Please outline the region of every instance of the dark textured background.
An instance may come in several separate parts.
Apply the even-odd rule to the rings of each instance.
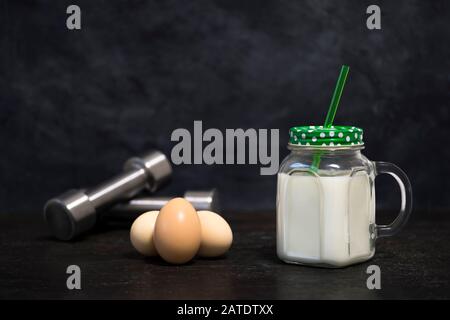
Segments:
[[[365,25],[365,8],[374,1],[122,1],[0,1],[0,211],[39,213],[45,200],[71,187],[92,185],[117,172],[127,157],[155,147],[171,154],[170,134],[176,127],[192,128],[193,120],[203,120],[204,128],[280,128],[280,157],[286,156],[287,129],[295,124],[320,124],[323,120],[340,66],[345,63],[352,67],[335,123],[356,125],[365,129],[366,154],[370,159],[394,162],[407,172],[413,184],[416,207],[425,210],[449,207],[450,179],[449,117],[450,61],[450,6],[448,1],[375,1],[382,8],[382,31],[368,31]],[[226,209],[255,210],[275,207],[276,176],[259,176],[259,166],[198,166],[176,166],[174,181],[164,192],[181,192],[186,189],[219,187]],[[395,209],[399,200],[393,182],[381,178],[377,194],[379,206]],[[66,7],[74,2],[82,8],[82,31],[66,30]]]

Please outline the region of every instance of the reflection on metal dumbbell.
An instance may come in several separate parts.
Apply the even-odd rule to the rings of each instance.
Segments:
[[[156,191],[159,187],[169,179],[172,173],[172,170],[170,162],[165,155],[158,151],[152,151],[141,157],[130,158],[125,164],[123,173],[109,180],[94,188],[87,190],[71,190],[47,202],[44,209],[44,216],[47,223],[56,238],[63,240],[70,240],[93,227],[97,220],[97,214],[114,204],[132,197],[145,188],[152,192]]]
[[[134,219],[141,214],[148,211],[156,210],[160,210],[167,202],[174,197],[142,197],[130,200],[127,202],[118,204],[111,208],[104,214],[104,218],[110,218],[128,220]],[[218,195],[217,190],[214,189],[206,191],[189,191],[185,192],[183,197],[190,202],[191,202],[196,210],[208,210],[216,212],[219,206]]]

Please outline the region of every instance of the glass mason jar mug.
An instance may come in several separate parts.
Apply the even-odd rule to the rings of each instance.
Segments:
[[[360,152],[364,147],[362,129],[348,126],[333,126],[327,129],[320,126],[302,126],[290,128],[290,138],[288,148],[292,151],[281,164],[278,175],[277,198],[277,254],[281,260],[291,263],[327,267],[341,267],[365,261],[374,256],[376,239],[392,235],[399,231],[408,220],[412,207],[412,192],[410,183],[405,173],[393,164],[385,162],[371,162]],[[401,209],[396,219],[389,225],[375,225],[375,176],[386,173],[395,178],[400,187],[401,201]]]

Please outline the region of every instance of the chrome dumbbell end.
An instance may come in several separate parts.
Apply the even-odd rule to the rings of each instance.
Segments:
[[[46,202],[44,209],[44,217],[48,226],[56,238],[63,240],[70,240],[79,234],[92,228],[96,222],[96,209],[92,205],[87,194],[86,194],[84,190],[76,190],[74,189],[67,192]]]
[[[215,189],[205,191],[189,191],[185,192],[184,197],[187,200],[194,206],[197,211],[203,210],[207,210],[215,212],[220,209],[218,191]]]
[[[124,171],[130,171],[134,169],[144,169],[148,177],[148,181],[146,185],[147,189],[151,192],[154,192],[160,188],[163,184],[167,183],[170,178],[172,174],[172,167],[170,163],[164,154],[158,151],[152,151],[140,157],[134,157],[127,160],[124,166]]]

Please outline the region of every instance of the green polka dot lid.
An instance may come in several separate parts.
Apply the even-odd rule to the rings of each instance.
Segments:
[[[336,126],[327,127],[321,126],[298,126],[290,128],[289,135],[290,135],[289,144],[291,145],[306,146],[320,146],[333,147],[346,146],[363,145],[363,129],[352,126]]]

